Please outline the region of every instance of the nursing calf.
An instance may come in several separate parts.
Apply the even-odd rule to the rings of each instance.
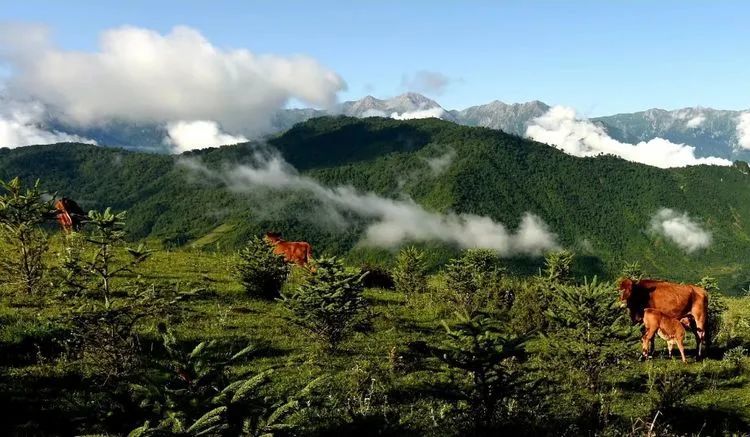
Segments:
[[[645,333],[642,338],[642,353],[644,358],[648,358],[652,350],[655,333],[667,342],[669,357],[671,358],[674,345],[676,344],[678,348],[683,362],[687,362],[684,351],[684,345],[685,329],[684,324],[689,323],[687,318],[680,320],[674,319],[655,309],[648,308],[644,310],[643,320],[645,328]]]

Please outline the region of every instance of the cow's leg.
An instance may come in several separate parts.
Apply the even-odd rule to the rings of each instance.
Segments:
[[[674,340],[671,340],[671,339],[667,341],[668,355],[668,356],[671,360],[672,356],[673,348],[674,344]]]
[[[702,357],[705,353],[706,339],[707,319],[708,299],[694,303],[691,310],[691,314],[694,320],[690,327],[694,327],[697,345],[697,353],[698,357]]]
[[[657,329],[656,328],[652,329],[647,327],[645,333],[642,338],[642,357],[645,359],[649,357],[653,350],[654,337],[656,333]]]
[[[687,363],[686,358],[684,350],[684,346],[683,342],[684,336],[683,338],[679,338],[676,340],[677,344],[681,357],[683,363]]]

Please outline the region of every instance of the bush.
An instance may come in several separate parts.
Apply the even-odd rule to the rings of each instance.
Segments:
[[[480,313],[476,315],[459,314],[457,323],[452,326],[445,324],[447,337],[442,346],[443,353],[437,357],[450,367],[464,374],[464,379],[458,379],[456,386],[458,398],[466,401],[469,407],[467,418],[473,422],[471,426],[474,432],[480,433],[485,432],[501,423],[507,425],[509,412],[505,407],[518,398],[521,387],[518,376],[520,368],[519,363],[525,354],[523,346],[527,339],[504,332],[500,323],[486,314]]]
[[[547,317],[544,315],[548,307],[548,298],[547,287],[540,280],[523,283],[517,290],[510,312],[511,320],[511,326],[518,332],[524,332],[541,331],[545,329],[547,325]]]
[[[464,311],[471,315],[492,306],[509,307],[513,299],[513,292],[502,286],[501,282],[505,271],[501,265],[499,257],[492,251],[483,249],[466,250],[461,257],[453,260],[445,266],[445,283],[452,300]]]
[[[234,274],[242,283],[248,295],[261,298],[272,299],[280,296],[282,287],[290,272],[290,266],[281,255],[274,254],[272,246],[258,237],[254,237],[245,248],[239,251],[239,260],[234,267]]]
[[[545,257],[545,265],[543,273],[546,280],[552,283],[565,283],[569,281],[571,277],[571,272],[574,255],[573,253],[567,250],[549,252]]]
[[[361,271],[346,268],[341,260],[335,257],[321,259],[316,261],[316,268],[296,290],[289,294],[283,296],[283,303],[291,313],[293,322],[307,330],[323,341],[330,351],[335,351],[339,345],[362,319],[367,304],[364,298],[362,281],[365,275]]]
[[[38,179],[33,187],[24,190],[20,179],[17,177],[7,183],[0,180],[0,186],[6,193],[0,196],[0,240],[9,247],[0,257],[0,273],[2,273],[2,281],[14,291],[21,291],[32,294],[39,290],[45,270],[43,258],[48,249],[48,237],[45,231],[40,226],[52,210],[51,202],[43,200],[47,193],[40,190]]]
[[[365,288],[395,289],[395,282],[391,272],[381,266],[365,264],[360,268],[364,272],[368,272],[367,276],[365,276],[362,283]]]
[[[728,306],[725,299],[720,292],[717,280],[708,276],[701,279],[698,285],[704,288],[709,294],[707,314],[706,339],[708,345],[710,345],[718,339],[723,329],[723,320],[724,314],[727,310]]]
[[[408,295],[424,291],[427,287],[427,281],[425,257],[424,252],[412,246],[402,249],[399,253],[396,260],[396,265],[393,271],[393,279],[396,290]]]

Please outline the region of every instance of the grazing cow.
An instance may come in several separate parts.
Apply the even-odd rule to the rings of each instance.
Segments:
[[[274,232],[270,232],[265,235],[265,239],[272,245],[274,246],[274,253],[278,255],[283,255],[287,262],[291,262],[303,267],[312,260],[312,252],[311,245],[306,242],[290,242],[284,241],[279,233]]]
[[[56,217],[61,227],[66,234],[70,234],[73,230],[78,231],[83,220],[85,219],[86,215],[77,203],[71,199],[63,197],[54,203],[54,205],[56,212]]]
[[[694,322],[690,326],[695,336],[697,345],[697,356],[702,356],[706,341],[706,331],[708,300],[707,292],[699,286],[687,284],[680,284],[664,281],[647,279],[636,281],[625,279],[619,283],[620,299],[628,309],[631,319],[636,324],[644,319],[644,313],[647,308],[654,308],[670,318],[680,320],[689,316]]]
[[[644,358],[648,358],[653,350],[653,345],[656,333],[667,342],[668,352],[670,359],[672,356],[673,346],[676,344],[678,348],[683,362],[686,362],[683,343],[685,335],[685,325],[689,323],[687,317],[680,320],[668,317],[660,311],[652,308],[647,308],[644,310],[643,321],[646,329],[642,339],[642,353]]]

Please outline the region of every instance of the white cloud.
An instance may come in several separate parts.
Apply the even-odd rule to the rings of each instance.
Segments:
[[[441,118],[445,112],[443,108],[437,107],[425,109],[419,109],[414,111],[410,111],[401,113],[393,112],[390,116],[391,118],[399,120],[421,119],[428,118]]]
[[[401,86],[408,91],[439,95],[442,94],[452,81],[452,79],[445,75],[439,72],[422,70],[416,72],[413,76],[403,75]]]
[[[388,115],[383,111],[376,109],[372,108],[365,111],[361,114],[361,118],[376,117],[388,117]]]
[[[218,123],[212,121],[200,120],[194,121],[185,121],[171,122],[167,124],[168,137],[166,139],[167,144],[171,147],[173,152],[178,153],[190,150],[219,146],[229,144],[234,144],[249,141],[243,136],[232,136],[221,131]]]
[[[49,41],[47,29],[38,27],[20,29],[18,24],[0,27],[0,44],[5,47],[0,54],[11,65],[13,74],[8,87],[15,92],[32,96],[64,112],[70,121],[85,125],[113,118],[135,121],[162,122],[181,120],[214,120],[232,132],[252,132],[266,128],[273,113],[293,98],[312,105],[327,106],[335,104],[337,92],[345,88],[345,82],[334,72],[307,56],[258,55],[245,49],[224,49],[215,46],[197,31],[181,25],[164,34],[138,27],[121,27],[102,32],[98,52],[67,51],[57,48]]]
[[[577,119],[575,109],[561,106],[554,106],[545,114],[533,120],[527,129],[526,135],[532,139],[556,146],[565,152],[577,156],[596,156],[602,154],[609,154],[618,156],[628,160],[662,168],[679,167],[702,164],[717,165],[732,165],[731,161],[716,157],[700,158],[695,156],[695,148],[684,144],[677,144],[661,138],[657,138],[636,144],[623,143],[612,138],[600,127],[588,120]]]
[[[454,160],[456,156],[455,150],[451,148],[446,152],[440,156],[428,158],[424,158],[425,162],[430,168],[432,172],[435,176],[442,174],[450,165]]]
[[[705,116],[701,114],[700,114],[690,119],[686,122],[686,127],[691,128],[696,128],[700,126],[705,120]]]
[[[750,149],[750,112],[744,112],[740,114],[738,121],[737,128],[736,127],[738,142],[738,146],[743,149]]]
[[[324,205],[323,209],[335,215],[332,219],[338,221],[345,215],[355,215],[372,222],[367,226],[361,244],[383,247],[395,247],[407,241],[438,241],[464,248],[490,248],[504,256],[523,255],[539,255],[548,250],[558,248],[556,237],[539,217],[529,213],[524,215],[516,232],[510,232],[503,224],[495,222],[491,218],[472,214],[440,213],[428,211],[410,199],[396,200],[382,197],[372,193],[362,193],[349,186],[325,187],[310,178],[302,176],[278,156],[268,157],[256,155],[257,166],[238,166],[220,174],[209,170],[198,162],[189,160],[182,161],[185,165],[208,176],[219,179],[235,192],[254,192],[260,187],[280,191],[291,190],[308,192]]]
[[[49,144],[63,142],[74,142],[96,144],[95,141],[75,135],[54,131],[46,130],[41,127],[44,111],[42,105],[35,103],[26,103],[3,101],[0,110],[0,147],[7,147],[11,148],[41,144]]]
[[[667,208],[662,208],[652,217],[650,231],[663,236],[670,240],[686,252],[690,253],[700,249],[709,247],[712,241],[711,234],[690,218],[687,213],[680,213],[674,210]]]

